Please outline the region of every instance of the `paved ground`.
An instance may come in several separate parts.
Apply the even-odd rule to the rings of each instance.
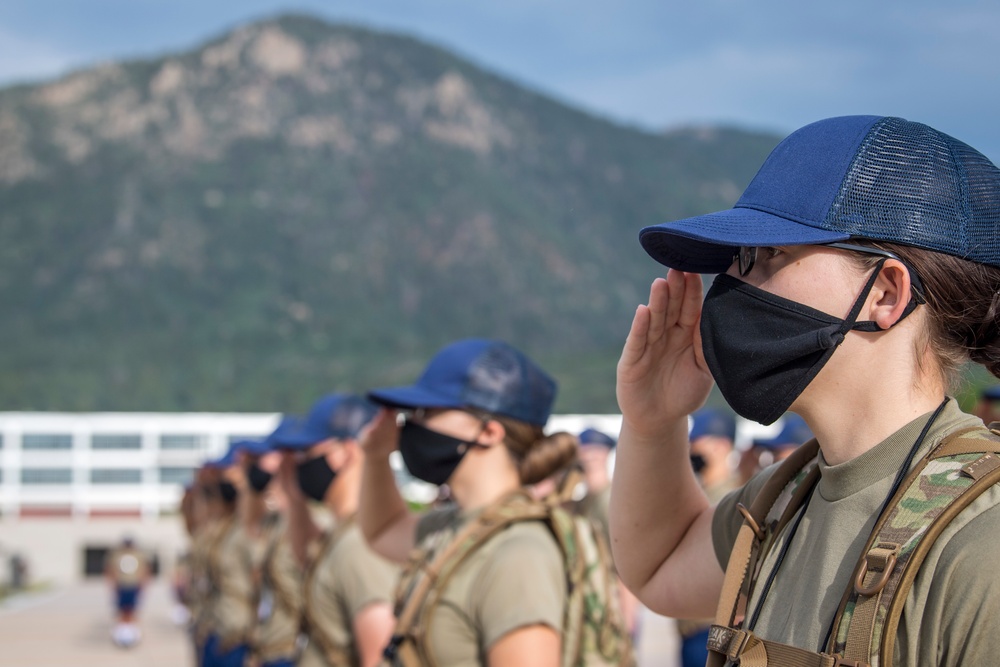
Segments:
[[[144,594],[139,616],[144,638],[137,647],[129,650],[120,649],[111,644],[112,608],[110,594],[103,581],[91,581],[50,591],[16,596],[0,602],[0,667],[185,667],[194,664],[185,631],[170,621],[171,600],[169,589],[163,582],[154,583]],[[646,613],[643,618],[643,637],[637,651],[640,667],[673,667],[676,663],[676,644],[671,621]]]
[[[182,667],[193,664],[185,632],[170,621],[169,613],[171,606],[169,589],[162,581],[154,584],[144,594],[139,616],[144,638],[137,647],[127,650],[116,648],[109,639],[112,626],[112,603],[109,591],[103,581],[92,581],[46,592],[14,596],[0,603],[0,664],[4,667]]]

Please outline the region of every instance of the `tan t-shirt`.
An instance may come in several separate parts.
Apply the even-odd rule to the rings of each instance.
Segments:
[[[487,653],[495,642],[515,629],[540,624],[561,631],[567,595],[564,560],[555,538],[542,522],[524,521],[513,524],[480,547],[461,564],[443,591],[441,600],[427,621],[427,649],[439,665],[453,667],[470,667],[487,664]],[[476,513],[463,515],[456,507],[427,513],[418,524],[417,537],[419,548],[426,550],[432,559]]]
[[[254,635],[255,652],[261,660],[266,662],[294,656],[296,652],[296,641],[300,630],[303,601],[302,570],[294,555],[287,533],[287,522],[280,516],[266,523],[262,542],[264,547],[257,565],[259,587],[257,611],[258,619]]]
[[[218,635],[222,646],[227,648],[248,642],[254,624],[255,616],[254,591],[250,542],[238,521],[230,519],[223,524],[222,533],[208,551],[208,572],[210,584],[210,592],[207,602],[209,617],[209,632]]]
[[[398,567],[380,557],[368,547],[357,524],[352,523],[338,536],[336,529],[318,555],[312,570],[306,578],[305,602],[308,620],[309,641],[296,667],[331,667],[323,652],[324,639],[349,657],[351,666],[356,666],[360,662],[353,631],[353,621],[363,609],[374,603],[392,603],[399,572]]]
[[[812,650],[819,650],[897,472],[929,418],[929,414],[916,419],[872,449],[851,460],[833,467],[820,461],[821,478],[764,605],[754,631],[763,638]],[[1000,652],[1000,633],[994,632],[996,619],[1000,617],[1000,569],[992,567],[1000,538],[1000,488],[994,486],[972,503],[941,534],[918,573],[906,601],[897,634],[894,664],[899,667],[994,665]],[[719,563],[725,568],[743,518],[735,508],[738,501],[748,506],[775,469],[774,465],[751,479],[746,486],[726,497],[717,508],[713,524],[713,538]],[[915,463],[947,434],[969,426],[982,425],[977,418],[964,414],[951,399],[928,433],[915,458]],[[760,581],[772,570],[779,548],[774,548],[765,560]],[[748,607],[748,618],[754,611],[763,585],[759,585]]]
[[[145,554],[136,548],[128,547],[122,547],[110,553],[107,560],[106,572],[114,579],[116,585],[121,588],[138,588],[143,582],[148,574],[148,562]]]
[[[595,493],[588,492],[579,502],[575,511],[593,522],[605,540],[606,544],[610,545],[609,514],[611,487],[609,485],[602,490]]]

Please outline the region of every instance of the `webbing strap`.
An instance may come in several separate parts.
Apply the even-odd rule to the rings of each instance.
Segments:
[[[708,647],[712,653],[743,667],[866,667],[867,663],[842,659],[838,656],[814,652],[762,639],[750,632],[717,625],[713,625],[709,631]]]
[[[304,596],[302,614],[302,626],[311,641],[315,641],[328,663],[333,666],[348,665],[352,664],[351,658],[347,650],[340,646],[327,634],[322,626],[317,620],[315,611],[312,605],[313,582],[323,557],[335,548],[339,541],[353,524],[356,516],[352,515],[338,523],[334,529],[324,538],[319,551],[306,572],[304,584]]]
[[[424,575],[413,588],[398,617],[395,629],[385,652],[385,657],[407,667],[428,667],[435,664],[432,657],[424,648],[423,638],[428,629],[421,621],[428,609],[433,608],[452,575],[471,553],[491,537],[515,521],[544,518],[551,509],[539,503],[525,503],[512,512],[512,501],[529,498],[524,492],[519,490],[503,499],[487,510],[477,519],[470,521],[429,564],[422,568]]]
[[[756,554],[761,545],[758,533],[775,503],[818,452],[818,444],[814,439],[792,453],[772,475],[755,498],[749,511],[750,519],[745,519],[739,532],[728,562],[722,591],[717,609],[714,627],[724,628],[735,625],[741,606],[741,593],[747,594],[752,576],[751,570],[757,561]],[[709,641],[709,657],[706,667],[723,667],[726,656],[714,649]]]

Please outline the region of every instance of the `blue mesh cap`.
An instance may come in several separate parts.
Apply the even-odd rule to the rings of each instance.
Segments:
[[[500,341],[480,339],[465,339],[446,346],[435,355],[417,382],[413,386],[376,389],[367,394],[371,400],[388,406],[412,409],[423,408],[474,408],[493,414],[505,416],[527,423],[544,426],[549,418],[555,398],[557,385],[553,379],[521,352],[508,344]]]
[[[237,452],[242,452],[254,456],[261,456],[270,452],[273,448],[271,443],[266,439],[246,439],[233,442],[233,449]]]
[[[775,449],[790,446],[797,446],[805,443],[813,438],[813,434],[803,418],[793,413],[788,413],[784,418],[782,427],[779,433],[772,438],[754,439],[752,445],[769,449]]]
[[[1000,268],[1000,171],[987,158],[969,146],[926,125],[894,117],[848,116],[823,120],[804,127],[789,135],[773,150],[733,209],[644,228],[640,233],[640,243],[651,257],[670,268],[703,273],[721,273],[728,269],[738,246],[773,246],[830,243],[854,238],[898,243],[935,251]]]
[[[205,467],[219,469],[229,468],[237,464],[236,456],[238,449],[235,442],[229,446],[227,451],[219,458],[207,460],[204,464]]]
[[[735,417],[729,412],[713,408],[703,408],[692,415],[692,427],[688,437],[691,442],[706,436],[726,438],[730,440],[735,440],[736,432],[736,426]]]
[[[330,394],[321,398],[314,403],[305,419],[299,420],[292,419],[286,426],[283,422],[271,437],[276,448],[287,449],[304,449],[329,439],[356,439],[364,427],[374,418],[378,411],[378,407],[362,397],[349,394]]]
[[[588,428],[579,434],[578,438],[581,445],[601,445],[610,449],[616,447],[616,440],[609,435],[597,430],[593,428]]]

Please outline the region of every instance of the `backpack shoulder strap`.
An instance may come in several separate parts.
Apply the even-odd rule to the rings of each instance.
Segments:
[[[303,601],[301,620],[303,628],[311,641],[315,640],[329,665],[348,665],[353,663],[346,649],[335,642],[319,623],[313,601],[313,582],[322,562],[324,556],[334,549],[337,544],[354,522],[354,516],[350,516],[337,524],[323,539],[313,561],[309,565],[304,576]]]
[[[834,651],[848,659],[871,662],[872,667],[892,664],[896,632],[906,598],[919,569],[935,542],[951,521],[986,490],[1000,481],[1000,435],[980,427],[955,432],[947,437],[924,458],[905,479],[870,536],[837,616]]]
[[[819,450],[817,442],[813,439],[795,450],[774,472],[756,496],[749,510],[741,506],[740,510],[745,518],[730,556],[714,624],[721,627],[733,627],[742,614],[753,583],[753,577],[764,541],[773,542],[773,536],[777,534],[803,502],[803,489],[811,489],[812,482],[818,473],[815,463]],[[725,657],[710,656],[710,664],[723,664]]]
[[[508,496],[483,512],[479,517],[471,521],[429,562],[415,564],[423,574],[412,588],[398,615],[395,630],[384,654],[387,658],[406,667],[430,666],[436,664],[431,655],[427,652],[425,639],[431,614],[451,578],[462,563],[493,536],[517,521],[545,519],[551,509],[540,503],[530,501],[525,493],[519,491]]]

